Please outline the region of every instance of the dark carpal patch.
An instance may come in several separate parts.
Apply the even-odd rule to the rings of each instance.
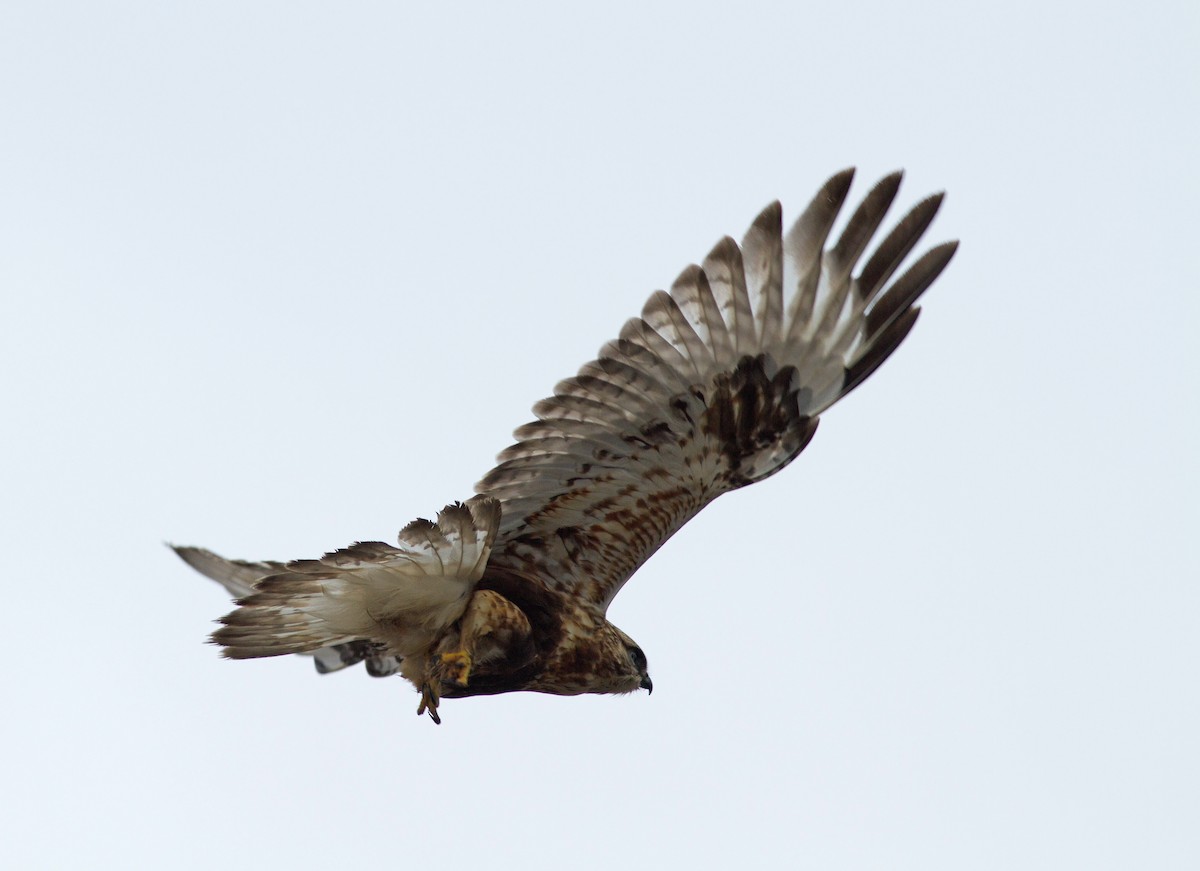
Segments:
[[[703,431],[717,442],[727,465],[730,484],[741,486],[761,480],[784,466],[805,447],[815,432],[818,420],[799,413],[801,389],[795,385],[796,369],[790,365],[779,370],[766,354],[743,356],[732,373],[717,375],[714,379],[703,421]]]

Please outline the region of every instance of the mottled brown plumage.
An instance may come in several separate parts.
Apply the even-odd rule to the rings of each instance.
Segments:
[[[195,547],[175,549],[192,566],[223,584],[240,601],[213,638],[232,659],[295,653],[314,655],[319,672],[333,671],[361,661],[372,675],[402,674],[421,690],[423,710],[437,720],[439,699],[525,690],[558,694],[619,693],[651,688],[644,653],[605,617],[608,605],[630,576],[679,528],[717,496],[775,474],[799,454],[815,434],[820,414],[868,377],[901,343],[917,319],[916,301],[950,261],[957,243],[934,246],[896,280],[892,278],[938,212],[941,194],[922,200],[878,243],[855,278],[854,273],[899,189],[900,173],[882,179],[851,214],[836,242],[827,248],[828,236],[846,198],[853,173],[848,170],[830,178],[785,236],[778,202],[758,215],[740,246],[726,236],[701,264],[686,267],[668,292],[658,291],[601,354],[534,407],[535,420],[521,428],[466,504],[448,506],[434,523],[418,520],[401,531],[400,547],[364,542],[318,559],[281,564],[228,561]]]

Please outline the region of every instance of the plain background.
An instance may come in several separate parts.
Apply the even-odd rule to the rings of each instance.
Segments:
[[[829,869],[1200,868],[1200,619],[1197,220],[1200,5],[1181,3],[524,4],[15,2],[0,7],[0,304],[4,458],[0,488],[6,615],[0,863],[9,868],[790,867]],[[610,615],[647,650],[657,691],[650,697],[560,699],[521,694],[446,704],[443,727],[416,718],[412,688],[351,673],[318,679],[304,660],[227,663],[201,641],[228,604],[220,590],[179,563],[162,542],[197,543],[242,558],[302,558],[359,539],[392,539],[400,525],[468,495],[533,403],[593,355],[650,294],[778,196],[793,217],[829,173],[858,164],[856,196],[887,170],[908,168],[901,207],[938,188],[950,193],[929,240],[964,240],[905,347],[861,390],[827,416],[811,448],[785,474],[721,500],[680,533],[625,589]]]

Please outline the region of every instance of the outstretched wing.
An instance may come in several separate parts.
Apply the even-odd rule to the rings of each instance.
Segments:
[[[502,522],[490,566],[517,572],[605,608],[635,570],[677,530],[718,495],[772,475],[793,460],[813,436],[819,415],[869,376],[901,343],[917,319],[916,301],[949,262],[958,243],[945,243],[928,251],[894,282],[892,277],[930,224],[942,201],[941,193],[919,202],[876,246],[856,277],[852,275],[897,193],[901,172],[880,180],[851,215],[835,245],[824,247],[847,195],[854,170],[846,170],[829,179],[785,237],[778,202],[766,207],[749,229],[740,248],[728,236],[716,244],[702,265],[685,268],[668,293],[658,291],[599,356],[533,408],[538,419],[516,430],[517,443],[500,453],[498,465],[477,485],[478,491],[502,501]]]
[[[465,504],[447,505],[435,523],[417,519],[400,532],[400,548],[379,542],[359,543],[316,559],[281,564],[233,562],[196,548],[175,548],[183,559],[236,594],[249,585],[250,593],[239,598],[239,608],[221,620],[226,625],[212,635],[228,658],[243,658],[319,652],[318,670],[331,670],[362,658],[375,663],[374,673],[403,657],[419,652],[462,615],[476,582],[482,577],[498,528],[500,513],[497,500],[477,496]],[[266,576],[254,577],[262,568],[270,571]]]

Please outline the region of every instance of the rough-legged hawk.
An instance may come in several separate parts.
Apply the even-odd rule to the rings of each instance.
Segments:
[[[777,202],[757,216],[740,245],[726,236],[699,265],[687,266],[668,292],[658,291],[597,357],[533,408],[536,420],[522,427],[468,502],[448,505],[434,522],[418,519],[399,532],[399,545],[362,542],[315,559],[284,563],[229,561],[201,548],[176,547],[182,559],[239,598],[213,639],[230,659],[309,653],[321,674],[363,661],[371,676],[401,674],[421,691],[420,708],[437,722],[440,699],[525,690],[556,694],[621,693],[652,688],[644,653],[632,639],[605,618],[608,605],[632,574],[679,528],[717,496],[778,472],[802,451],[816,431],[819,415],[861,383],[895,350],[918,319],[915,303],[953,257],[956,242],[935,246],[892,280],[940,208],[941,194],[922,200],[878,243],[853,275],[898,191],[900,172],[881,179],[849,217],[835,244],[825,245],[851,185],[852,169],[832,176],[785,235]]]

